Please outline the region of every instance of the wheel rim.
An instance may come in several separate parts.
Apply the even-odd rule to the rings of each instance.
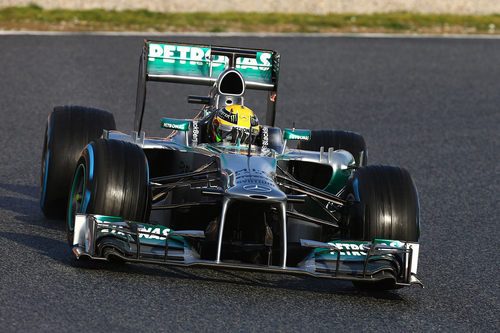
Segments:
[[[48,167],[50,154],[50,150],[48,148],[48,137],[47,130],[46,130],[43,150],[43,154],[41,172],[41,194],[40,192],[41,197],[40,204],[43,209],[43,206],[44,208],[47,185]]]
[[[80,164],[77,169],[75,175],[69,199],[68,220],[68,227],[71,232],[74,230],[74,218],[77,213],[82,213],[85,204],[84,199],[84,193],[86,186],[86,181],[85,168],[84,164]]]

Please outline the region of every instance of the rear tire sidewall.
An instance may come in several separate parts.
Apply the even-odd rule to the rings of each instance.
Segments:
[[[311,139],[308,141],[300,141],[297,146],[298,149],[313,151],[319,151],[322,146],[327,152],[330,147],[336,150],[342,149],[348,151],[354,158],[357,166],[363,166],[367,165],[368,155],[364,138],[359,134],[354,132],[337,130],[313,130],[311,133]]]
[[[63,106],[54,108],[48,119],[45,131],[41,166],[40,195],[40,206],[46,218],[64,218],[74,171],[82,150],[88,143],[101,137],[103,130],[112,130],[116,128],[113,115],[106,111],[78,106]]]

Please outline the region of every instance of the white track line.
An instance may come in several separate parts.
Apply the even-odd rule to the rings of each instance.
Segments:
[[[0,30],[0,36],[16,35],[39,36],[140,36],[179,36],[202,37],[273,37],[288,38],[301,37],[322,38],[339,37],[362,38],[399,38],[403,39],[407,38],[442,39],[500,39],[500,34],[472,34],[468,35],[460,34],[421,34],[361,33],[251,33],[229,32],[137,32],[133,31],[119,32],[74,32],[52,31],[16,31]]]

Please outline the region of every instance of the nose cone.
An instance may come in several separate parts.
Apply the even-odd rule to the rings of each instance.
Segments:
[[[250,156],[235,154],[223,154],[221,157],[221,165],[226,174],[230,175],[226,192],[227,197],[231,199],[251,201],[286,202],[286,195],[278,188],[273,179],[273,176],[276,172],[276,161],[274,158],[265,156]]]

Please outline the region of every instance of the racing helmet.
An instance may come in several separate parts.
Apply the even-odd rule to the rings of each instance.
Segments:
[[[210,127],[211,129],[211,136],[214,142],[222,142],[235,144],[242,143],[250,143],[250,137],[254,138],[259,133],[260,129],[257,117],[251,109],[242,105],[229,105],[221,108],[217,110]]]

